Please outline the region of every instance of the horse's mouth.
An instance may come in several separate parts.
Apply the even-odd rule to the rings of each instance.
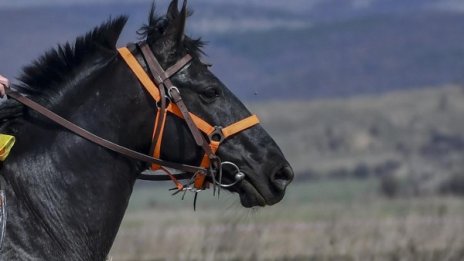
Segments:
[[[245,179],[238,185],[237,192],[239,194],[241,203],[243,207],[249,208],[253,207],[258,206],[264,207],[267,203],[265,198],[258,190],[254,185]]]
[[[242,206],[249,208],[257,206],[263,207],[267,205],[273,205],[281,201],[284,197],[286,188],[293,178],[293,172],[290,166],[284,165],[283,167],[275,168],[278,170],[269,175],[270,179],[266,183],[260,175],[250,175],[246,173],[253,173],[253,171],[245,169],[243,173],[245,173],[245,178],[240,181],[236,184],[225,188],[231,192],[235,192],[239,194]],[[232,184],[233,182],[230,177],[235,176],[230,173],[224,172],[221,184]],[[261,175],[267,177],[268,175]]]

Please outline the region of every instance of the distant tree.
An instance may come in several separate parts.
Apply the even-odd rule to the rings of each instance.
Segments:
[[[453,195],[464,196],[464,172],[457,172],[452,175],[445,181],[443,182],[441,187],[440,190],[443,194],[449,194]]]
[[[372,172],[368,166],[364,163],[359,163],[355,168],[353,171],[353,176],[356,178],[364,179],[369,177],[370,175],[371,177]]]
[[[400,182],[396,176],[392,175],[386,175],[381,177],[380,182],[380,190],[381,194],[389,198],[393,198],[397,197],[400,191]]]

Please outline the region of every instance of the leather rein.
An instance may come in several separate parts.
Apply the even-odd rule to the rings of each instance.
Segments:
[[[198,192],[210,186],[206,178],[210,178],[214,187],[231,187],[244,179],[245,174],[241,172],[237,165],[231,162],[222,162],[216,154],[220,144],[227,138],[253,126],[260,122],[255,114],[226,127],[211,125],[189,111],[183,100],[179,90],[171,81],[171,77],[191,62],[192,57],[188,54],[182,58],[169,68],[164,70],[146,42],[134,44],[140,51],[149,73],[145,71],[131,51],[126,47],[118,49],[120,55],[155,102],[157,109],[150,152],[153,156],[147,155],[117,144],[96,135],[69,121],[19,93],[10,89],[5,90],[7,95],[66,129],[94,143],[124,156],[150,164],[152,170],[163,170],[167,175],[155,174],[139,174],[137,178],[147,180],[171,180],[176,184],[175,193],[188,190]],[[197,145],[201,147],[205,153],[201,162],[200,166],[196,166],[173,162],[160,159],[160,154],[165,123],[168,113],[184,119]],[[222,171],[225,166],[235,172],[234,182],[228,184],[222,184]],[[185,172],[183,173],[171,174],[170,168]],[[187,184],[181,184],[178,180],[187,179]],[[204,137],[208,137],[209,141]]]

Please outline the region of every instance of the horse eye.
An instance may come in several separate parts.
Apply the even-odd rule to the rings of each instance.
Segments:
[[[219,97],[220,95],[220,91],[216,88],[209,88],[203,91],[202,91],[200,95],[208,101],[212,101],[214,99]]]

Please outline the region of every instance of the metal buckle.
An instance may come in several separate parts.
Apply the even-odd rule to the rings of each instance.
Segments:
[[[175,86],[171,86],[168,90],[168,95],[170,96],[171,100],[174,100],[174,98],[171,93],[173,90],[177,91],[178,94],[180,94],[180,93],[179,89]]]
[[[222,131],[223,127],[221,126],[214,126],[214,131],[211,132],[208,136],[210,142],[215,142],[222,143],[224,141],[225,137]]]

